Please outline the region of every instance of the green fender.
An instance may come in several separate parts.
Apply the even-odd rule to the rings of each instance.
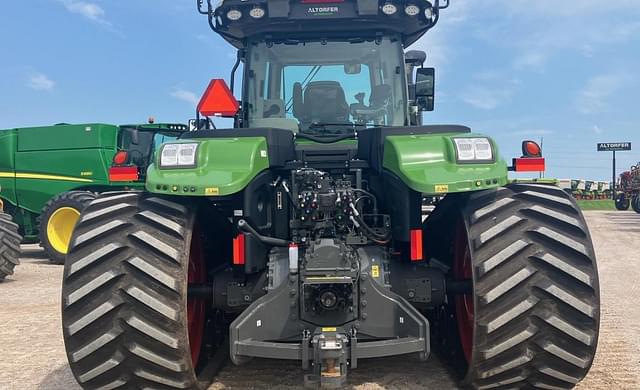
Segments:
[[[495,142],[488,137],[476,134],[447,133],[446,134],[402,135],[385,137],[383,167],[396,175],[412,189],[418,192],[435,195],[439,194],[474,191],[505,186],[508,182],[507,163],[499,157],[499,152]],[[465,138],[474,138],[478,137],[489,138],[492,145],[495,162],[489,163],[457,163],[455,145],[453,141],[454,137]]]
[[[266,139],[262,137],[244,137],[240,138],[222,138],[195,140],[186,140],[182,143],[199,143],[196,155],[196,168],[161,168],[159,162],[161,152],[157,154],[155,163],[148,168],[146,186],[148,192],[186,196],[221,196],[230,195],[241,191],[261,172],[269,168],[269,162]]]

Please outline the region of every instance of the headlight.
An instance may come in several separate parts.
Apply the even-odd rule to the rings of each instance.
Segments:
[[[196,143],[182,143],[178,144],[167,144],[163,146],[160,158],[160,167],[163,168],[173,167],[178,168],[182,167],[184,168],[196,166],[196,155],[198,144]]]
[[[477,161],[482,162],[493,161],[494,158],[492,146],[488,138],[453,138],[456,148],[458,162],[475,162]]]

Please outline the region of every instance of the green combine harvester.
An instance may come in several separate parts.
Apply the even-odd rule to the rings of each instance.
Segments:
[[[117,126],[104,124],[85,124],[75,125],[62,124],[53,126],[0,130],[0,201],[5,213],[0,221],[0,243],[12,248],[0,256],[0,279],[10,274],[17,263],[20,240],[26,243],[39,242],[53,262],[62,264],[67,253],[72,232],[80,214],[99,193],[108,191],[143,188],[146,171],[157,147],[163,142],[176,139],[187,130],[187,126],[176,124],[153,124]]]
[[[145,190],[103,194],[83,211],[74,232],[64,271],[62,322],[65,347],[72,372],[83,389],[206,389],[224,356],[240,366],[253,358],[286,359],[299,362],[308,388],[338,388],[346,384],[349,370],[367,369],[369,358],[411,354],[424,360],[438,350],[460,374],[461,385],[476,389],[571,389],[585,376],[592,364],[598,340],[600,305],[595,253],[584,217],[572,197],[556,185],[508,182],[508,171],[544,171],[544,159],[536,142],[524,141],[522,156],[505,163],[494,139],[458,125],[424,125],[421,114],[434,108],[434,69],[424,68],[425,53],[406,50],[435,25],[448,2],[360,0],[224,0],[217,8],[198,0],[199,11],[206,16],[213,30],[235,47],[244,70],[240,103],[223,80],[213,80],[197,108],[202,117],[234,117],[233,129],[198,129],[162,146],[147,171]],[[440,199],[429,217],[422,221],[423,199]]]

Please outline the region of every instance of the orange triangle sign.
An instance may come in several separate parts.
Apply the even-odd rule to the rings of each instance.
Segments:
[[[213,79],[210,83],[202,97],[197,107],[198,112],[205,116],[233,117],[238,112],[239,106],[238,102],[223,79]]]

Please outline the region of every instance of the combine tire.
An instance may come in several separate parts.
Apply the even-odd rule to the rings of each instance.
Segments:
[[[84,209],[96,198],[96,194],[86,191],[70,191],[58,195],[50,200],[45,206],[39,219],[40,225],[39,231],[40,245],[44,249],[52,263],[57,264],[63,264],[69,249],[70,242],[74,227]]]
[[[473,294],[452,296],[446,309],[449,329],[457,329],[456,336],[447,346],[458,350],[448,353],[462,362],[463,385],[475,389],[572,389],[587,373],[595,356],[599,327],[599,289],[594,250],[586,223],[575,201],[562,190],[553,186],[518,184],[503,188],[450,199],[453,204],[448,215],[458,214],[458,223],[453,226],[451,277],[460,280],[472,280]]]
[[[621,211],[625,211],[629,209],[630,205],[630,200],[626,197],[625,193],[621,193],[616,196],[615,202],[615,206],[617,210]]]
[[[637,213],[640,213],[640,195],[637,195],[633,197],[631,201],[631,206],[633,210]]]
[[[12,217],[8,214],[0,212],[0,283],[8,276],[13,274],[15,266],[19,264],[20,250],[20,245],[22,238],[18,232],[18,225],[12,221]]]
[[[91,204],[83,213],[73,235],[72,247],[65,264],[62,295],[62,313],[63,333],[68,359],[74,376],[84,389],[137,389],[150,388],[173,389],[206,389],[205,371],[209,348],[203,348],[208,311],[206,301],[187,299],[187,283],[205,283],[207,279],[201,241],[195,222],[195,213],[183,205],[161,198],[131,192],[103,195]]]

